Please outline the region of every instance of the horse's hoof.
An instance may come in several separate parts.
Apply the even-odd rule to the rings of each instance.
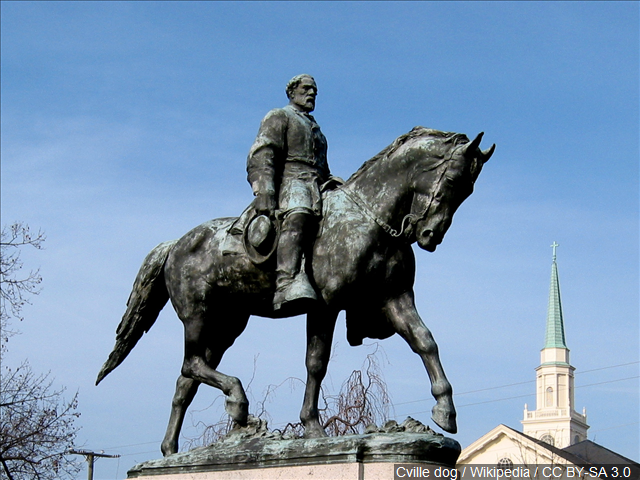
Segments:
[[[164,457],[178,452],[178,446],[177,442],[171,441],[163,441],[161,445],[161,451]]]
[[[327,432],[325,432],[317,417],[312,417],[305,420],[301,419],[304,427],[304,438],[321,438],[328,437]]]
[[[241,401],[235,400],[232,396],[228,396],[225,402],[225,410],[230,416],[234,422],[243,427],[247,425],[248,417],[249,413],[248,408],[248,400]]]
[[[453,434],[457,433],[456,412],[453,409],[437,404],[436,404],[432,410],[432,420],[441,428],[445,431],[449,433]]]
[[[308,426],[305,426],[304,431],[304,438],[323,438],[328,436],[324,430],[319,423],[315,423]]]

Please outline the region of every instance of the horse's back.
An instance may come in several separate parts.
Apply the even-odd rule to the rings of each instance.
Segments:
[[[182,253],[188,253],[197,254],[205,250],[209,253],[216,253],[216,251],[221,249],[225,242],[229,228],[237,218],[235,217],[228,217],[224,218],[213,219],[203,223],[193,228],[179,239],[171,253],[171,258]]]
[[[244,252],[239,236],[228,234],[237,217],[225,217],[211,220],[198,225],[180,238],[170,253],[165,266],[165,275],[170,295],[175,304],[178,297],[205,298],[219,298],[230,295],[240,296],[262,291],[272,280],[268,271],[256,267]]]

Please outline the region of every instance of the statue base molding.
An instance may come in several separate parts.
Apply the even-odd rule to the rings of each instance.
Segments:
[[[161,459],[148,461],[134,466],[128,473],[128,478],[153,477],[153,480],[199,480],[298,479],[302,478],[339,480],[344,479],[362,480],[386,478],[394,478],[394,464],[415,464],[454,467],[461,450],[457,441],[439,434],[398,432],[394,433],[374,433],[312,439],[238,438],[228,437],[210,446],[197,448],[187,452],[177,453]]]

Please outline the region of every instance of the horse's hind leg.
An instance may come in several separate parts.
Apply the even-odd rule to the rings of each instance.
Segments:
[[[197,315],[181,315],[185,329],[185,356],[181,371],[182,375],[178,382],[174,399],[182,410],[176,410],[176,417],[171,419],[165,440],[171,436],[170,445],[177,444],[177,439],[184,414],[196,391],[199,383],[203,383],[222,390],[226,397],[225,410],[237,424],[245,425],[248,417],[248,402],[245,392],[239,379],[235,377],[226,375],[216,370],[224,352],[233,344],[235,340],[244,330],[250,315],[235,313],[225,315],[224,321],[216,322],[207,321],[207,317],[203,314]],[[176,421],[174,429],[171,421]]]
[[[176,382],[176,390],[173,398],[170,419],[164,439],[161,445],[161,450],[164,456],[178,452],[178,440],[186,412],[193,400],[201,382],[181,375]],[[225,331],[209,340],[209,344],[206,350],[206,356],[207,364],[213,369],[217,368],[225,351],[230,347],[246,325],[248,317],[236,321],[232,321],[234,328],[227,327]]]
[[[399,297],[389,300],[383,308],[385,313],[397,332],[405,339],[415,353],[421,357],[430,378],[432,387],[431,392],[437,402],[432,411],[432,420],[444,430],[450,433],[457,433],[456,414],[452,396],[452,388],[446,377],[438,355],[438,347],[431,333],[422,321],[416,309],[412,292],[406,292]]]
[[[191,403],[197,391],[200,382],[180,375],[176,383],[176,391],[173,398],[170,419],[164,439],[161,445],[161,450],[164,456],[178,452],[178,439],[187,409]]]

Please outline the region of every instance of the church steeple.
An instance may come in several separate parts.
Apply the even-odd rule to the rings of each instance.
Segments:
[[[564,326],[561,301],[560,293],[560,289],[556,259],[556,249],[559,245],[555,242],[551,246],[553,249],[553,256],[551,276],[547,317],[545,343],[544,348],[567,348],[565,340]]]
[[[560,290],[556,258],[556,249],[559,245],[553,241],[553,255],[549,299],[547,314],[545,342],[544,347],[541,351],[541,363],[536,369],[536,410],[530,412],[525,404],[524,418],[522,422],[524,433],[561,448],[565,447],[586,439],[588,429],[586,411],[580,414],[574,410],[574,367],[570,365],[569,350],[566,346],[563,315],[560,297]]]

